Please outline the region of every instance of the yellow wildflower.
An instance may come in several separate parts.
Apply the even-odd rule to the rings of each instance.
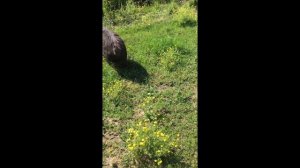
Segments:
[[[156,163],[159,165],[162,163],[162,160],[160,160]]]
[[[128,149],[132,151],[134,148],[130,143],[128,146]]]
[[[143,127],[143,131],[147,131],[148,130],[147,127]]]
[[[131,128],[127,130],[129,132],[127,133],[132,133],[134,130],[135,129]]]
[[[128,149],[132,151],[134,148],[135,147],[128,147]]]

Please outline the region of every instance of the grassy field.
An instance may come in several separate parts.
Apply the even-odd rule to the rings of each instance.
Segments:
[[[123,167],[139,167],[129,163],[131,155],[126,142],[127,130],[140,121],[146,120],[157,123],[157,127],[167,134],[171,137],[175,136],[179,137],[179,144],[174,153],[178,156],[173,163],[164,163],[158,166],[167,167],[197,167],[197,53],[197,12],[194,6],[189,5],[189,3],[183,4],[169,3],[167,4],[155,4],[150,6],[138,7],[130,4],[118,11],[114,12],[114,16],[105,15],[103,25],[113,31],[117,32],[124,40],[127,47],[128,56],[130,61],[130,66],[126,69],[118,71],[110,66],[103,60],[103,153],[103,167],[110,167],[114,166]]]

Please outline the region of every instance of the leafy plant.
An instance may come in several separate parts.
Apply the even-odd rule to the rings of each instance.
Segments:
[[[196,9],[192,8],[187,2],[186,4],[182,5],[177,11],[175,15],[175,17],[179,24],[183,26],[195,26],[197,22],[197,14]]]
[[[179,143],[178,145],[180,135],[178,134],[174,136],[169,135],[162,130],[158,125],[157,121],[150,122],[149,118],[142,121],[138,121],[138,123],[133,125],[132,127],[128,129],[125,136],[125,140],[127,148],[129,153],[128,157],[131,158],[131,165],[135,165],[143,167],[161,167],[162,165],[166,165],[172,161],[176,154],[176,150],[179,149]]]
[[[103,6],[106,12],[107,11],[111,11],[120,9],[122,6],[126,5],[127,1],[128,0],[103,0]]]
[[[172,72],[170,71],[174,71],[177,68],[179,63],[180,63],[180,57],[179,53],[176,48],[171,48],[171,47],[169,48],[164,52],[163,53],[161,56],[160,63],[166,70]]]
[[[193,15],[178,11],[184,3],[176,3],[175,0],[168,4],[154,3],[150,6],[146,5],[139,6],[127,0],[126,6],[122,5],[120,9],[109,11],[104,11],[103,24],[106,27],[119,34],[125,42],[128,52],[128,58],[136,63],[134,65],[131,61],[129,68],[120,73],[103,61],[102,75],[103,97],[103,118],[104,122],[103,159],[103,167],[110,167],[116,165],[119,167],[154,167],[171,167],[176,168],[197,167],[197,98],[196,94],[197,82],[197,27],[193,26],[182,26],[179,14],[196,22],[196,13],[193,6],[188,5],[184,6],[185,10]],[[169,139],[165,142],[154,134],[160,130],[164,135],[168,135]],[[126,130],[132,128],[140,135],[132,138]],[[138,82],[138,80],[144,74],[149,74],[144,82]],[[144,122],[149,124],[148,126],[149,132],[143,132]],[[177,148],[166,143],[177,142]],[[138,146],[144,137],[144,147]],[[158,156],[154,151],[161,150],[161,155]],[[177,141],[177,133],[180,133],[180,141]],[[135,143],[135,149],[131,151],[127,147],[133,147]],[[152,136],[152,141],[146,141],[146,137],[151,138]],[[165,144],[164,149],[160,148],[160,144]],[[163,153],[169,149],[170,153]],[[141,126],[137,126],[141,120]],[[130,141],[126,141],[130,136]],[[148,151],[149,155],[144,153]],[[138,155],[142,155],[140,159]]]

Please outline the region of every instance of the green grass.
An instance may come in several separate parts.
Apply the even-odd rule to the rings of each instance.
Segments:
[[[126,157],[128,153],[123,137],[124,133],[131,125],[139,120],[148,118],[151,120],[157,117],[158,125],[169,134],[180,134],[181,149],[176,152],[180,158],[176,163],[168,165],[170,167],[197,167],[197,20],[196,11],[187,4],[182,6],[172,3],[167,4],[155,4],[151,6],[138,7],[131,5],[116,12],[113,17],[106,17],[104,21],[104,25],[119,34],[125,42],[130,62],[130,67],[120,72],[110,66],[103,60],[103,118],[104,122],[103,127],[103,161],[104,167],[112,167],[111,164],[116,164],[120,167],[126,167]],[[114,26],[109,23],[115,23]]]

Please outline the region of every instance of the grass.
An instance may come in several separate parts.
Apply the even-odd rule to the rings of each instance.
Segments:
[[[154,120],[158,122],[158,126],[168,134],[173,135],[180,134],[180,149],[176,152],[178,157],[175,162],[163,167],[197,167],[197,27],[196,12],[193,7],[187,4],[180,6],[175,3],[169,3],[137,7],[133,5],[129,5],[114,13],[114,16],[104,18],[104,25],[110,29],[116,32],[124,39],[127,49],[130,65],[128,69],[117,70],[109,66],[103,59],[103,160],[103,167],[111,167],[116,164],[119,167],[134,167],[128,163],[128,151],[124,137],[126,130],[139,120],[146,119]]]

